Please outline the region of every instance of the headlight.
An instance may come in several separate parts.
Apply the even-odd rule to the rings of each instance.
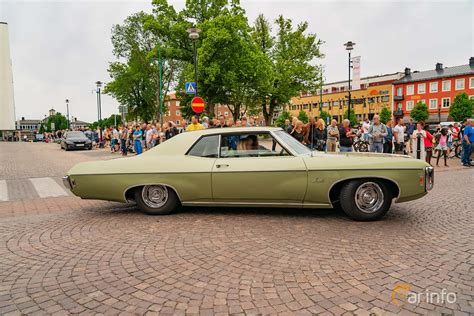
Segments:
[[[434,168],[430,166],[425,168],[425,191],[429,191],[433,188],[434,184]]]

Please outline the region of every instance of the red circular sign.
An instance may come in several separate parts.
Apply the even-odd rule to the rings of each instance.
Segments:
[[[200,97],[194,97],[191,102],[191,105],[192,109],[195,113],[199,113],[203,112],[205,107],[204,100]]]

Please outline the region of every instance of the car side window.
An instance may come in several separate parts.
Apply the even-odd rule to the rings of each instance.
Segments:
[[[218,158],[219,135],[211,135],[209,136],[205,136],[199,139],[192,147],[188,152],[187,155],[192,156],[210,158]]]
[[[223,134],[220,149],[220,158],[253,157],[290,156],[287,150],[280,145],[269,133],[251,133],[249,134]]]

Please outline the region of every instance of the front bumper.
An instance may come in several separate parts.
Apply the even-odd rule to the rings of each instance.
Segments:
[[[74,180],[72,179],[68,176],[65,176],[62,178],[63,184],[67,189],[72,190],[74,188],[75,184]]]

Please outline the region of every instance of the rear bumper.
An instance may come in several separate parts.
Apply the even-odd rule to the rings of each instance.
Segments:
[[[75,185],[74,180],[70,179],[70,177],[69,176],[65,176],[61,178],[63,179],[62,180],[64,185],[67,189],[72,190]]]

